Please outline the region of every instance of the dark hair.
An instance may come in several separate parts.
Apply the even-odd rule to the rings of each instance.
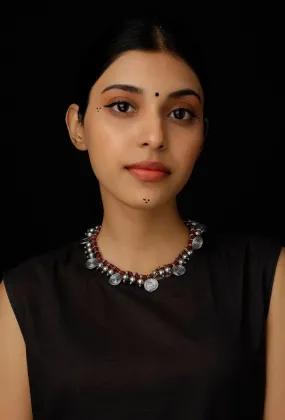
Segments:
[[[203,89],[205,101],[204,111],[204,115],[207,116],[208,100],[208,92],[205,61],[202,54],[202,47],[194,36],[190,32],[190,28],[182,23],[181,19],[172,20],[168,18],[160,16],[143,16],[139,18],[129,18],[122,21],[119,19],[108,27],[108,31],[104,31],[104,35],[85,50],[83,54],[76,84],[75,102],[79,107],[78,118],[83,123],[86,110],[88,105],[91,88],[101,75],[119,56],[128,51],[132,50],[148,52],[151,51],[163,52],[163,51],[171,53],[183,59],[190,66],[197,76]]]

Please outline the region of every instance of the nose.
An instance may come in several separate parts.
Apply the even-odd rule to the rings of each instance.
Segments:
[[[155,150],[160,149],[164,150],[166,147],[166,135],[163,124],[162,118],[154,112],[145,117],[142,123],[142,127],[139,145],[144,147],[148,146]]]

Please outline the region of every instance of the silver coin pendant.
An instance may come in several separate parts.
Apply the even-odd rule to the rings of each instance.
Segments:
[[[87,260],[85,264],[85,266],[89,269],[93,269],[98,266],[99,262],[99,259],[95,258],[91,258]]]
[[[193,239],[192,243],[192,247],[195,251],[196,250],[201,248],[203,244],[203,240],[201,236],[197,236]]]
[[[184,266],[179,264],[180,265],[174,265],[174,267],[172,269],[173,273],[177,276],[180,276],[184,274],[186,270]]]
[[[151,292],[155,291],[158,287],[158,281],[154,278],[151,278],[147,279],[144,283],[144,287],[146,291]]]
[[[121,282],[123,278],[123,276],[119,273],[114,273],[114,274],[110,276],[109,281],[109,282],[112,286],[116,286],[121,283]]]

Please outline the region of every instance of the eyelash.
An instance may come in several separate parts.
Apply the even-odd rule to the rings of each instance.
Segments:
[[[191,116],[191,118],[189,119],[181,119],[177,118],[178,121],[190,121],[196,118],[198,118],[196,114],[191,110],[187,108],[179,107],[181,108],[177,108],[170,112],[172,113],[175,111],[183,109],[184,110],[188,112]],[[105,106],[107,108],[112,108],[117,105],[122,104],[127,104],[131,106],[132,106],[129,102],[122,100],[118,101],[117,101]],[[115,111],[116,112],[120,114],[126,114],[129,112]]]

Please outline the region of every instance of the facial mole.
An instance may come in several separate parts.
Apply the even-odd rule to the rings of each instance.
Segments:
[[[144,202],[147,204],[150,200],[150,199],[143,198]]]

